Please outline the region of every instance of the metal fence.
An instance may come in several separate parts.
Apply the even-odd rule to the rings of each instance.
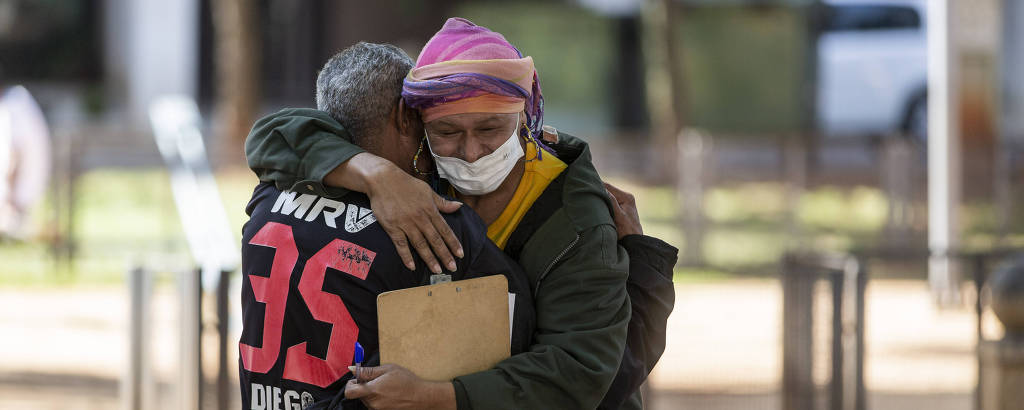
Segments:
[[[789,252],[783,257],[781,279],[784,295],[782,409],[805,410],[826,408],[830,410],[864,410],[867,406],[864,378],[865,344],[865,293],[869,280],[868,267],[872,262],[913,261],[925,262],[930,258],[949,258],[960,263],[964,279],[972,284],[975,291],[973,309],[975,320],[975,360],[978,360],[977,349],[985,339],[982,325],[986,304],[983,294],[992,268],[999,262],[1024,253],[1024,248],[994,248],[980,251],[970,250],[957,250],[944,253],[934,253],[924,249],[886,249],[866,250],[845,254],[810,252]],[[832,296],[831,332],[830,373],[824,399],[812,375],[815,364],[814,338],[821,333],[815,330],[815,305],[812,299],[814,284],[820,281],[828,281]],[[978,361],[977,385],[974,390],[973,409],[981,409],[979,393],[984,382],[980,361]],[[856,289],[852,292],[844,291],[851,283]],[[843,314],[852,308],[853,314]]]

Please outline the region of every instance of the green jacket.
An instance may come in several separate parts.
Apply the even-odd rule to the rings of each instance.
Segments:
[[[534,408],[591,409],[597,407],[615,376],[624,350],[627,325],[630,319],[630,303],[626,290],[629,262],[626,252],[618,245],[615,226],[609,212],[610,200],[592,163],[589,148],[584,141],[560,132],[560,142],[554,146],[568,167],[537,201],[527,216],[533,220],[526,236],[513,234],[509,245],[516,248],[514,256],[527,273],[533,286],[537,318],[534,344],[529,351],[506,359],[492,369],[456,378],[454,382],[459,409],[530,409]],[[273,181],[279,188],[330,196],[332,189],[321,184],[325,175],[343,161],[363,151],[340,137],[342,127],[324,113],[305,109],[287,109],[258,121],[246,142],[246,153],[249,165],[262,181]],[[629,402],[632,407],[639,405],[639,396]]]
[[[348,190],[324,185],[322,181],[330,171],[357,154],[365,151],[347,140],[347,131],[327,113],[319,110],[304,108],[288,108],[262,118],[255,123],[245,142],[245,151],[248,164],[262,182],[273,182],[278,189],[327,197],[341,197]]]

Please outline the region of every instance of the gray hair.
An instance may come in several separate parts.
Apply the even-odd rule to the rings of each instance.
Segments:
[[[390,113],[401,97],[403,79],[414,65],[413,60],[403,51],[394,45],[359,42],[330,58],[319,73],[316,84],[316,103],[318,109],[326,112],[345,127],[351,133],[353,143],[361,145],[385,127]]]

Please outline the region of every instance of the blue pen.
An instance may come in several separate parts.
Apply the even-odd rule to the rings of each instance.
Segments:
[[[359,378],[361,371],[361,364],[364,358],[364,350],[360,343],[356,340],[354,347],[354,359],[356,370],[355,374],[356,384],[360,382]]]

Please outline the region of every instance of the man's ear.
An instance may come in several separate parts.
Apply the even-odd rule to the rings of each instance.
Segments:
[[[399,100],[394,111],[395,115],[394,121],[396,121],[395,125],[399,132],[403,134],[409,134],[411,130],[413,130],[419,120],[419,112],[416,110],[409,107],[405,104],[403,99],[399,99]]]

